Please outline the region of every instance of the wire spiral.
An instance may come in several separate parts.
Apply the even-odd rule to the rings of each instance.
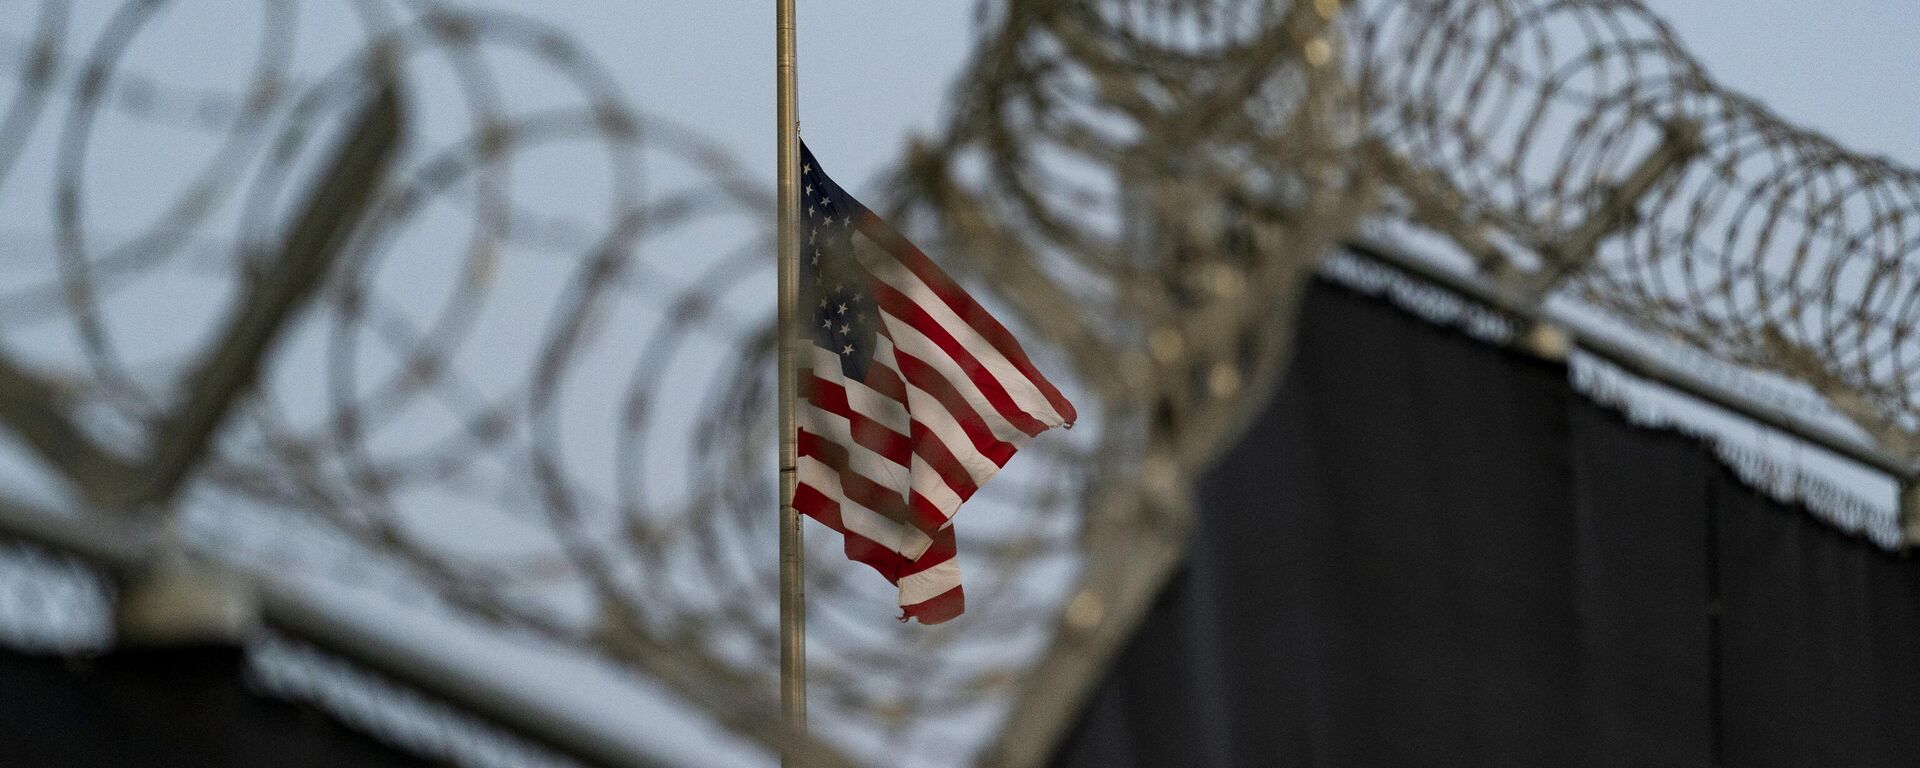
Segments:
[[[1442,235],[1491,281],[1538,300],[1583,302],[1656,343],[1681,342],[1719,360],[1794,381],[1893,451],[1914,456],[1912,252],[1913,171],[1842,147],[1713,82],[1660,20],[1635,0],[1118,0],[990,3],[947,130],[916,148],[900,175],[905,206],[1049,335],[1061,340],[1084,371],[1119,366],[1102,389],[1140,442],[1106,453],[1140,458],[1138,474],[1178,487],[1235,436],[1284,359],[1299,284],[1358,222],[1404,222]],[[1098,567],[1181,537],[1179,501],[1091,505],[1088,526],[1126,533],[1087,539],[1082,592],[1134,607],[1159,584]],[[996,764],[1022,765],[1059,736],[1056,723],[1074,716],[1073,686],[1051,678],[1030,687],[989,757]],[[1068,641],[1038,667],[1088,685],[1099,666],[1070,663],[1086,646]]]
[[[217,33],[224,60],[169,60],[163,49],[192,48],[191,2],[130,1],[102,12],[56,0],[0,4],[0,273],[0,352],[56,381],[92,435],[131,452],[150,443],[182,380],[246,285],[272,278],[270,257],[347,118],[389,76],[408,102],[406,148],[323,291],[278,345],[258,393],[223,434],[180,505],[181,524],[199,550],[258,568],[310,568],[343,585],[444,607],[634,668],[770,746],[787,737],[774,726],[773,472],[773,435],[770,185],[700,138],[631,106],[611,73],[568,37],[532,19],[423,0],[365,0],[321,7],[262,0]],[[1295,300],[1325,253],[1369,218],[1402,220],[1446,234],[1491,278],[1544,288],[1725,360],[1798,378],[1881,440],[1905,450],[1920,422],[1914,393],[1913,171],[1845,149],[1715,85],[1659,21],[1633,0],[1015,0],[981,3],[974,48],[943,130],[919,143],[891,179],[889,217],[1012,316],[1087,415],[1075,431],[1036,442],[969,506],[962,536],[970,605],[967,621],[930,628],[894,625],[886,585],[843,562],[830,536],[813,535],[809,586],[814,704],[827,758],[948,763],[996,736],[1003,761],[1029,764],[1072,705],[1056,670],[1097,668],[1094,638],[1116,643],[1183,547],[1185,481],[1233,439],[1285,362]]]
[[[35,365],[66,384],[91,431],[137,447],[180,394],[173,386],[241,286],[261,279],[306,178],[385,71],[399,79],[410,111],[405,151],[322,295],[279,345],[258,397],[224,436],[180,507],[199,547],[265,568],[307,567],[407,600],[429,599],[659,677],[771,744],[782,738],[767,716],[775,632],[771,547],[772,478],[738,468],[772,465],[770,194],[717,148],[627,104],[610,74],[565,36],[531,19],[419,1],[361,0],[346,14],[261,2],[248,65],[227,71],[154,72],[140,57],[167,37],[175,3],[126,2],[84,36],[65,2],[39,2],[24,33],[4,40],[19,79],[4,103],[0,163],[51,159],[50,184],[20,169],[0,176],[0,196],[46,195],[53,234],[9,261],[25,275],[0,292],[0,326],[14,354],[50,348]],[[1094,427],[1034,449],[973,504],[966,546],[975,622],[932,629],[896,625],[884,582],[849,568],[816,567],[809,576],[814,686],[828,744],[941,754],[978,741],[1026,658],[1039,650],[1073,564],[1080,471]],[[151,220],[117,214],[127,163],[198,152],[198,167],[166,178]],[[841,565],[836,542],[813,536],[816,563]]]
[[[1675,338],[1730,362],[1791,377],[1812,388],[1887,447],[1911,456],[1920,421],[1915,394],[1913,219],[1920,196],[1915,170],[1846,148],[1776,116],[1752,99],[1717,86],[1656,15],[1634,0],[1429,0],[1365,4],[1352,19],[1353,60],[1368,99],[1371,129],[1411,165],[1442,181],[1451,204],[1440,229],[1494,229],[1517,249],[1573,262],[1565,290],[1659,336]],[[1611,191],[1678,126],[1689,132],[1694,156],[1648,186],[1610,236],[1589,254],[1555,254],[1555,246],[1597,214]]]

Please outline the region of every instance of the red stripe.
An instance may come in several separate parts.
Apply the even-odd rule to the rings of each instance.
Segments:
[[[921,421],[913,418],[910,406],[908,410],[910,432],[909,441],[912,453],[920,456],[926,464],[936,472],[963,502],[978,491],[977,486],[969,472],[936,433]],[[883,380],[900,393],[900,402],[905,403],[905,386],[894,372],[883,364],[875,362],[868,370],[868,381]]]
[[[912,524],[914,517],[903,496],[850,469],[846,448],[801,428],[798,432],[798,456],[813,458],[835,470],[841,481],[841,490],[847,499],[901,524]]]
[[[883,364],[876,362],[869,366],[864,383],[871,389],[899,403],[910,411],[910,401],[905,385],[894,371]]]
[[[1077,412],[1070,402],[1037,370],[1017,341],[1009,332],[927,256],[871,211],[863,211],[856,221],[856,229],[909,269],[964,321],[984,338],[1038,388],[1066,424],[1071,425],[1077,420]]]
[[[917,490],[910,490],[908,496],[909,506],[913,513],[913,525],[924,533],[934,535],[948,522],[948,515],[940,510],[937,505],[926,498]]]
[[[848,420],[854,441],[905,468],[911,469],[911,454],[917,454],[963,502],[977,490],[970,477],[944,444],[925,427],[917,422],[911,422],[912,440],[852,409],[843,386],[814,375],[807,384],[809,400],[815,407]],[[950,515],[909,487],[906,507],[914,526],[931,536],[946,524]],[[842,470],[843,478],[851,470]]]
[[[934,470],[962,501],[969,499],[977,490],[977,486],[960,461],[951,453],[951,449],[928,427],[918,420],[910,421],[911,445],[914,453],[920,457],[930,469]]]
[[[848,559],[872,567],[891,583],[897,584],[900,578],[924,570],[954,557],[955,543],[950,527],[922,557],[920,562],[912,561],[846,528],[840,514],[840,505],[814,487],[801,482],[796,489],[793,506],[800,512],[815,519],[843,536],[843,550]],[[957,586],[925,601],[903,606],[901,620],[915,619],[924,624],[937,624],[954,618],[964,612],[964,597],[961,588]]]
[[[1015,447],[998,439],[971,406],[951,383],[925,363],[895,347],[895,361],[906,380],[914,386],[926,392],[948,411],[973,443],[977,451],[986,457],[998,467],[1003,467],[1016,451]]]
[[[902,614],[899,618],[903,622],[914,619],[925,625],[939,624],[963,614],[965,605],[963,589],[960,585],[956,585],[951,589],[926,601],[902,607]]]
[[[995,377],[936,321],[909,298],[883,282],[874,279],[872,283],[874,295],[881,309],[919,332],[937,346],[960,367],[967,377],[1006,421],[1030,436],[1036,435],[1048,428],[1045,424],[1018,407]]]
[[[953,587],[927,600],[902,606],[901,620],[916,619],[925,624],[937,624],[958,616],[964,609],[964,597],[958,584]],[[920,559],[912,563],[900,575],[904,576],[921,572],[953,559],[957,553],[956,537],[953,528],[949,527],[943,529]]]
[[[851,433],[855,442],[903,467],[908,467],[913,448],[909,438],[853,409],[848,401],[845,388],[840,384],[814,376],[808,376],[810,386],[806,386],[808,399],[815,407],[848,420]]]
[[[905,557],[846,528],[841,517],[839,504],[808,484],[802,483],[796,487],[794,506],[799,512],[815,519],[843,536],[843,549],[848,559],[866,564],[877,571],[891,583],[897,583],[904,569],[912,565]]]
[[[868,386],[908,406],[910,421],[910,438],[914,453],[918,454],[944,478],[948,484],[963,501],[970,498],[978,489],[970,473],[937,434],[920,420],[913,418],[904,383],[892,369],[877,361],[868,368]],[[991,432],[982,424],[982,429],[991,440]],[[1005,461],[995,461],[996,466],[1002,466]],[[955,420],[960,422],[960,417],[956,415]],[[967,408],[966,413],[971,414],[971,409]],[[981,450],[984,455],[989,451]]]
[[[916,574],[953,559],[957,556],[957,547],[954,529],[950,526],[942,529],[938,535],[933,536],[929,547],[918,559],[911,562],[899,575],[903,576]]]

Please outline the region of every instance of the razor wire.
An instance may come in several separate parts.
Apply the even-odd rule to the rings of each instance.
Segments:
[[[1658,18],[1635,0],[1113,0],[1014,1],[983,6],[981,31],[945,131],[920,143],[902,165],[899,196],[925,226],[1087,367],[1117,369],[1105,392],[1145,426],[1139,475],[1185,479],[1234,438],[1240,425],[1284,361],[1298,287],[1356,220],[1400,222],[1440,235],[1486,279],[1523,302],[1580,301],[1659,344],[1678,342],[1718,360],[1798,383],[1889,451],[1912,456],[1915,429],[1912,234],[1915,171],[1842,146],[1714,83]],[[1070,657],[1110,651],[1126,630],[1113,626],[1056,647],[1040,668],[1071,671],[1081,679],[1033,681],[990,757],[997,764],[1027,764],[1052,742],[1098,665],[1072,665]],[[1181,537],[1177,502],[1091,506],[1088,527],[1129,531],[1130,535],[1088,538],[1082,591],[1109,604],[1158,588],[1097,567]]]
[[[406,149],[327,287],[278,347],[259,392],[224,434],[179,506],[183,535],[198,551],[256,569],[307,569],[386,598],[443,603],[513,631],[628,666],[772,746],[782,741],[771,695],[775,638],[772,478],[740,468],[773,465],[770,205],[767,187],[689,131],[634,110],[609,74],[566,37],[530,18],[426,2],[362,0],[342,12],[273,1],[249,5],[222,44],[253,53],[244,67],[180,73],[142,65],[177,3],[125,2],[84,33],[67,3],[48,0],[6,17],[24,28],[0,31],[12,89],[0,92],[0,197],[41,204],[51,231],[9,221],[24,236],[0,266],[17,274],[0,292],[0,330],[10,353],[59,383],[92,435],[136,451],[180,393],[171,388],[242,285],[274,277],[261,270],[341,121],[391,71],[408,103]],[[1067,441],[1037,447],[975,502],[966,545],[975,622],[927,629],[896,624],[880,581],[843,564],[829,536],[811,537],[816,567],[808,580],[818,732],[837,750],[948,754],[978,742],[1027,657],[1037,654],[1061,591],[1032,587],[1070,573],[1084,455],[1099,429],[1092,424]],[[202,161],[139,197],[159,201],[150,220],[121,212],[112,162],[164,161],[171,152]],[[20,170],[22,160],[48,165],[45,177]]]
[[[1219,208],[1231,207],[1247,231],[1247,211],[1311,210],[1300,199],[1318,189],[1334,195],[1371,183],[1383,189],[1385,213],[1452,237],[1488,276],[1537,293],[1578,297],[1659,337],[1676,339],[1734,364],[1787,375],[1818,390],[1875,438],[1902,452],[1919,424],[1911,389],[1914,286],[1903,265],[1913,248],[1914,172],[1881,157],[1850,150],[1716,84],[1658,18],[1636,0],[1320,0],[1310,3],[1214,0],[1136,0],[1129,2],[1015,2],[993,6],[948,131],[907,162],[920,200],[941,211],[947,235],[980,241],[966,252],[986,261],[1058,257],[1107,280],[1061,280],[1076,302],[1150,317],[1158,302],[1193,310],[1162,295],[1125,296],[1112,285],[1140,288],[1143,247],[1116,222],[1149,220],[1157,233],[1202,231],[1164,254],[1181,265],[1247,248],[1220,235]],[[1622,187],[1665,146],[1671,154],[1629,199]],[[1183,279],[1232,286],[1244,282],[1202,264]],[[1339,76],[1308,89],[1323,69]]]
[[[0,205],[44,212],[45,225],[1,219],[0,343],[58,383],[93,435],[139,448],[230,297],[254,279],[341,119],[386,71],[397,73],[409,102],[408,147],[327,288],[279,347],[260,391],[222,437],[179,507],[190,542],[256,568],[304,568],[439,604],[659,678],[730,726],[774,744],[773,476],[773,434],[770,185],[688,131],[634,109],[587,51],[535,20],[422,0],[364,0],[324,10],[265,0],[230,32],[252,56],[240,67],[166,75],[142,63],[172,2],[126,2],[84,32],[63,0],[5,0],[0,53]],[[1404,219],[1449,236],[1492,280],[1589,302],[1649,332],[1807,383],[1881,440],[1902,450],[1920,423],[1912,393],[1911,171],[1843,148],[1715,85],[1654,15],[1632,0],[1016,0],[982,4],[973,52],[944,131],[918,143],[892,179],[893,218],[1046,341],[1038,353],[1094,415],[1064,438],[1039,441],[970,505],[962,545],[971,594],[967,621],[924,629],[884,621],[887,592],[816,534],[808,585],[815,719],[830,743],[858,755],[940,763],[969,752],[1056,681],[1032,679],[1053,657],[1085,652],[1075,631],[1117,636],[1158,582],[1127,573],[1146,542],[1178,553],[1183,483],[1234,436],[1284,364],[1294,301],[1324,254],[1368,215]],[[180,146],[198,159],[157,191],[115,191],[114,163],[166,162]],[[1685,150],[1630,197],[1621,192],[1649,155],[1679,144]],[[118,212],[131,195],[153,211],[144,221]]]
[[[1756,100],[1718,86],[1656,15],[1634,0],[1465,1],[1361,3],[1349,33],[1373,133],[1417,176],[1439,182],[1438,228],[1460,234],[1491,261],[1491,271],[1526,269],[1568,273],[1562,290],[1660,337],[1673,338],[1731,363],[1788,376],[1812,388],[1889,450],[1911,457],[1920,420],[1915,392],[1915,224],[1920,175],[1887,159],[1848,148],[1775,115]],[[1560,252],[1571,234],[1598,215],[1637,161],[1676,136],[1691,145],[1692,157],[1652,183],[1612,226],[1614,235],[1584,253]]]

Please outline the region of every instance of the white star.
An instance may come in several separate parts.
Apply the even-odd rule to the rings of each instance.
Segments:
[[[816,235],[817,237],[817,231],[810,229],[809,232],[809,244],[812,244],[815,240]]]
[[[822,328],[831,328],[832,323],[830,319],[822,319]]]
[[[817,266],[819,262],[819,258],[816,251],[816,253],[811,259],[811,265]]]
[[[842,324],[839,329],[839,333],[844,335],[848,333],[850,329],[848,325]]]
[[[841,352],[842,355],[850,355],[853,351],[853,347],[850,345],[843,345]]]
[[[810,164],[803,164],[803,175],[810,174],[811,168]]]
[[[807,211],[808,216],[813,216],[815,212],[815,207],[810,205]]]
[[[843,315],[847,312],[848,308],[846,304],[842,303],[838,305],[838,314]]]
[[[812,184],[808,184],[805,188],[805,193],[810,196],[813,192],[814,188]]]
[[[850,225],[850,215],[843,217],[842,223],[843,227]]]
[[[828,299],[822,298],[819,303],[820,308],[826,308],[828,305]]]

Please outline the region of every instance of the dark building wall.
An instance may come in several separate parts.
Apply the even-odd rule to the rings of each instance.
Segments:
[[[243,652],[233,647],[119,651],[83,659],[0,651],[0,765],[9,768],[418,768],[436,764],[401,752],[344,727],[315,709],[256,694],[245,681]]]
[[[1057,766],[1700,766],[1915,766],[1920,757],[1920,565],[1839,532],[1742,484],[1699,443],[1673,432],[1640,428],[1571,390],[1564,367],[1472,340],[1372,298],[1322,283],[1306,299],[1297,356],[1268,410],[1199,485],[1200,514],[1191,557],[1101,686],[1054,760]]]

